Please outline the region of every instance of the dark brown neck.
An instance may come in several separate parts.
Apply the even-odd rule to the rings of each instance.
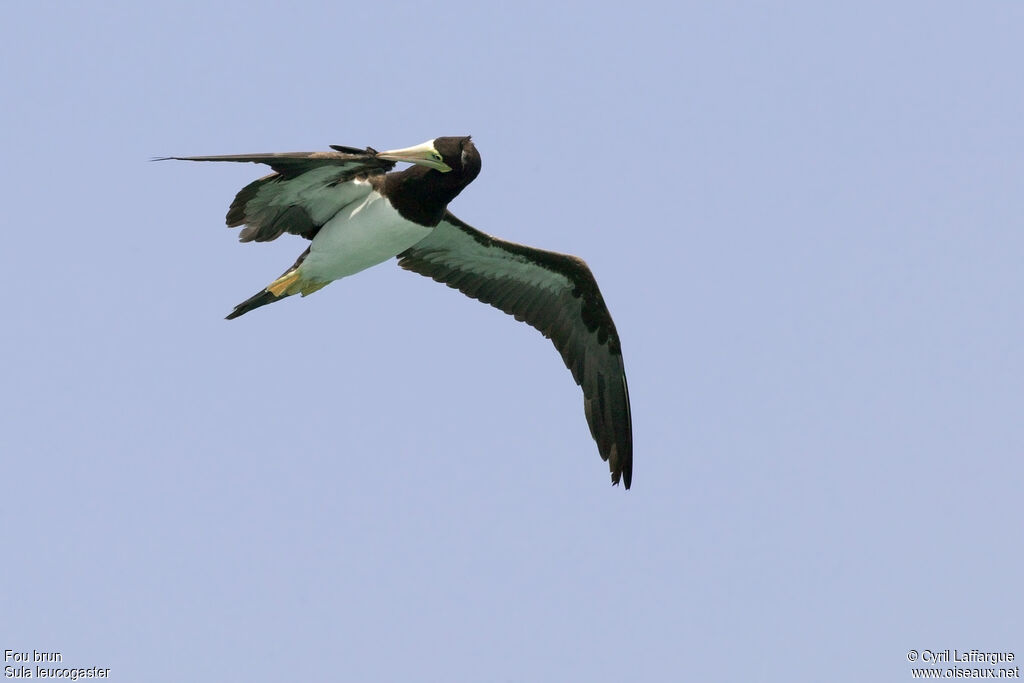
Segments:
[[[420,166],[412,166],[404,171],[388,173],[385,177],[383,192],[402,217],[421,225],[434,226],[438,224],[444,215],[447,205],[474,179],[456,171],[444,173]]]

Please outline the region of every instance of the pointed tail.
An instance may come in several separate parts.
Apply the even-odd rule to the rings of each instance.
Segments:
[[[234,310],[225,318],[229,320],[236,318],[252,310],[271,303],[282,300],[290,295],[287,294],[278,296],[269,291],[264,289],[243,302],[235,306]]]
[[[226,319],[230,320],[239,317],[252,310],[260,307],[286,298],[292,294],[299,293],[305,294],[314,291],[323,285],[309,291],[310,287],[302,288],[299,282],[298,269],[310,251],[309,247],[299,256],[294,265],[283,273],[278,279],[256,294],[236,306]],[[300,287],[294,287],[298,282]]]

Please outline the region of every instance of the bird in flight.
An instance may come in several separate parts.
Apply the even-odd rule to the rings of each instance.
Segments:
[[[397,256],[399,266],[433,279],[530,324],[553,342],[583,393],[587,421],[602,458],[609,463],[612,482],[630,488],[632,472],[632,431],[629,397],[619,337],[593,275],[583,259],[504,241],[468,226],[446,209],[449,203],[481,172],[481,158],[469,136],[437,138],[412,147],[383,152],[331,145],[332,151],[162,158],[191,161],[249,162],[268,165],[274,172],[247,185],[238,192],[225,217],[228,227],[246,226],[240,232],[241,242],[273,240],[286,232],[310,239],[310,244],[289,269],[263,289],[234,308],[227,318],[234,319],[256,308],[296,295],[306,296],[338,280]],[[396,161],[413,165],[394,172]]]

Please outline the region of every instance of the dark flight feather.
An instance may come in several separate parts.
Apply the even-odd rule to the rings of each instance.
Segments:
[[[344,186],[355,179],[382,176],[395,166],[394,162],[376,158],[374,150],[331,145],[336,151],[181,157],[165,157],[158,160],[171,159],[193,161],[259,163],[269,165],[275,172],[248,184],[239,191],[228,210],[226,222],[229,227],[247,226],[238,234],[241,242],[263,242],[273,240],[287,232],[311,240],[326,221],[350,201],[360,197],[364,193]],[[317,211],[318,205],[326,204],[334,211]]]
[[[572,256],[537,249],[500,240],[478,231],[446,211],[445,217],[428,237],[398,256],[400,266],[448,285],[479,301],[489,304],[534,327],[552,341],[576,382],[583,389],[586,418],[602,458],[608,462],[613,483],[618,483],[621,478],[626,488],[630,488],[632,472],[632,431],[629,397],[619,337],[592,273],[582,260]]]

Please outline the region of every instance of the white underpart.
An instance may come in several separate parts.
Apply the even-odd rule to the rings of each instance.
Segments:
[[[313,239],[310,252],[299,268],[303,280],[325,283],[351,275],[395,257],[427,236],[433,229],[412,223],[401,217],[388,201],[376,191],[372,191],[363,200],[354,202],[345,207],[323,226]]]

